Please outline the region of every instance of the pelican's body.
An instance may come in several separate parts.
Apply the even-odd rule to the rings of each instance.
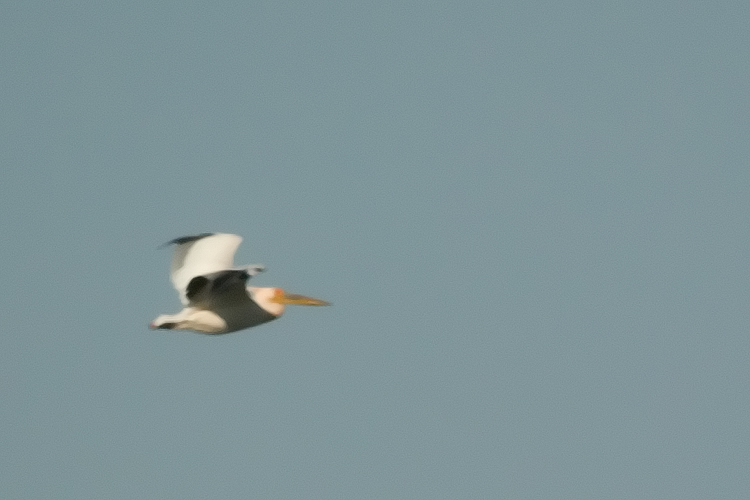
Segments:
[[[329,305],[324,301],[304,296],[285,293],[281,288],[247,287],[246,283],[249,278],[265,270],[261,265],[234,267],[233,257],[242,240],[238,235],[205,233],[200,235],[178,238],[168,243],[177,245],[171,263],[170,278],[186,308],[174,315],[161,315],[150,324],[151,328],[166,329],[184,329],[213,334],[229,333],[258,325],[275,319],[282,315],[286,304],[311,305]]]

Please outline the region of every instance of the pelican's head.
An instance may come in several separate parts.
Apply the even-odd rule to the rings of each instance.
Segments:
[[[328,306],[330,303],[326,301],[302,295],[288,293],[280,288],[248,287],[252,295],[253,300],[262,308],[271,314],[278,317],[283,314],[286,305]]]

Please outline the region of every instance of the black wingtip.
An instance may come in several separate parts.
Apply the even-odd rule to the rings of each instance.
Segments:
[[[216,273],[212,286],[212,292],[220,293],[224,289],[229,288],[238,282],[244,287],[250,276],[247,270],[242,269],[240,270],[229,270]]]
[[[160,246],[159,249],[162,249],[169,246],[174,244],[179,245],[188,243],[196,241],[202,239],[206,237],[212,236],[216,233],[202,233],[197,235],[180,237],[167,242]]]
[[[186,296],[188,299],[192,299],[209,283],[209,279],[204,276],[196,276],[189,282],[186,288]]]

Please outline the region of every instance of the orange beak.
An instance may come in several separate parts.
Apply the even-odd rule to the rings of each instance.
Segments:
[[[331,305],[329,302],[319,299],[297,294],[287,293],[280,289],[277,289],[272,301],[283,304],[317,306],[327,306]]]

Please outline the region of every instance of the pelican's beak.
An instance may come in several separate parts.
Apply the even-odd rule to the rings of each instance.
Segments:
[[[287,293],[279,289],[271,300],[276,303],[297,305],[320,306],[327,306],[331,305],[329,302],[311,297],[295,294]]]

